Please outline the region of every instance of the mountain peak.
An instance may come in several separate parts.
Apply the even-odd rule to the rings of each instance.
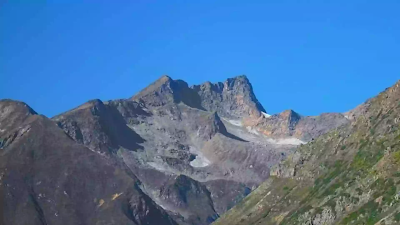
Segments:
[[[37,114],[30,106],[23,102],[15,100],[9,99],[1,99],[0,102],[0,108],[4,108],[6,107],[10,108],[6,111],[10,112],[13,111],[13,113],[17,112],[31,114]]]
[[[103,105],[103,102],[99,99],[94,99],[90,100],[86,103],[84,104],[91,104],[89,105],[93,106]]]
[[[250,82],[246,75],[240,75],[226,79],[229,80],[240,80],[244,81],[248,83],[250,83]]]
[[[164,75],[144,89],[132,97],[131,99],[142,103],[147,106],[154,107],[164,106],[165,104],[182,102],[191,107],[195,108],[204,109],[211,112],[215,111],[223,117],[234,118],[259,118],[265,110],[256,97],[249,79],[244,75],[242,75],[227,79],[225,82],[212,83],[208,81],[200,85],[194,85],[190,88],[184,80],[174,80],[168,76]]]
[[[160,82],[169,82],[173,80],[170,76],[166,75],[163,75],[155,82],[159,81]]]
[[[177,103],[182,102],[191,107],[196,108],[200,108],[199,97],[193,90],[189,88],[188,84],[182,80],[174,80],[170,77],[164,74],[163,76],[135,95],[131,99],[142,103],[146,106],[153,107],[157,107],[172,103]]]
[[[261,112],[265,112],[265,110],[256,97],[249,79],[245,75],[241,75],[232,78],[228,78],[225,82],[221,83],[221,82],[216,83],[206,82],[201,85],[194,85],[192,88],[199,94],[202,101],[202,107],[209,111],[216,111],[220,115],[224,117],[235,118],[237,119],[250,117],[257,118],[261,116]]]
[[[239,75],[241,76],[232,77],[234,78],[229,78],[225,81],[225,85],[228,87],[239,86],[243,86],[244,88],[251,89],[252,92],[252,87],[250,82],[248,78],[244,75]]]
[[[131,97],[131,100],[133,100],[144,103],[147,105],[154,106],[158,106],[163,105],[172,100],[173,100],[171,85],[172,82],[175,82],[169,76],[165,75],[163,75],[158,79],[142,90],[138,93]]]
[[[167,84],[171,82],[173,82],[173,80],[170,76],[166,75],[163,75],[157,79],[144,89],[142,91],[149,89],[156,88],[157,88],[162,85]]]
[[[280,117],[288,119],[294,117],[299,118],[301,117],[298,113],[291,109],[287,109],[289,110],[286,110],[280,113],[279,115]]]
[[[29,116],[38,114],[35,111],[25,103],[24,102],[16,101],[8,99],[2,99],[4,100],[0,100],[0,134],[4,133],[3,132],[3,131],[10,130],[23,123]]]
[[[75,112],[83,110],[88,110],[92,112],[90,113],[97,113],[100,109],[100,111],[104,109],[105,107],[103,102],[99,99],[93,99],[86,102],[71,110],[61,114],[54,116],[53,119],[55,118],[59,118],[69,114],[75,113]]]

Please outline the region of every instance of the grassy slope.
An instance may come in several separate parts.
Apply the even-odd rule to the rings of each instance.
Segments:
[[[245,199],[215,222],[216,225],[255,224],[323,224],[400,224],[400,218],[400,153],[400,81],[394,85],[366,103],[367,107],[360,117],[353,123],[330,132],[314,141],[298,148],[297,152],[278,167],[282,171],[294,169],[296,175],[288,177],[276,173]]]

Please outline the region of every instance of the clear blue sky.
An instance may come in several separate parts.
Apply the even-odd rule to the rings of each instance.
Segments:
[[[217,82],[241,74],[246,74],[252,83],[257,97],[269,113],[276,113],[290,108],[304,115],[314,115],[324,112],[345,112],[395,83],[400,77],[400,0],[372,1],[287,1],[281,0],[237,1],[229,0],[175,1],[171,0],[95,1],[35,1],[0,0],[0,98],[10,98],[24,101],[40,113],[52,116],[95,98],[106,100],[130,97],[163,74],[195,84],[207,81]]]

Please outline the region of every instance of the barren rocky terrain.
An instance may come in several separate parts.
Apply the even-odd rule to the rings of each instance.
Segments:
[[[184,81],[163,76],[129,99],[123,99],[106,101],[92,100],[50,119],[40,115],[24,103],[8,100],[0,100],[1,191],[6,224],[41,224],[168,224],[197,225],[210,224],[235,205],[266,180],[271,183],[270,176],[293,176],[295,169],[282,168],[282,160],[289,160],[301,150],[306,148],[308,142],[315,143],[318,137],[340,127],[348,127],[359,113],[351,111],[347,114],[329,113],[311,117],[302,116],[291,109],[275,115],[269,115],[254,94],[250,82],[246,76],[239,76],[214,84],[209,82],[199,85],[190,86]]]

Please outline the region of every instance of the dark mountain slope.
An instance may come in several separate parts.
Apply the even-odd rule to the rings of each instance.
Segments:
[[[105,104],[99,100],[92,100],[68,112],[55,117],[53,119],[70,137],[79,143],[85,145],[92,150],[104,153],[109,153],[117,150],[121,146],[128,150],[135,151],[142,147],[137,144],[142,143],[144,140],[126,125],[127,123],[119,110],[123,111],[123,115],[131,116],[144,116],[149,115],[135,102],[122,102],[116,101],[111,104]]]
[[[137,187],[137,179],[119,164],[96,153],[70,139],[54,122],[42,116],[34,115],[33,111],[23,103],[0,100],[0,116],[2,120],[0,124],[0,129],[5,130],[0,135],[1,140],[7,139],[7,145],[3,145],[0,149],[0,191],[2,212],[1,224],[41,224],[172,224],[176,224],[168,215]],[[10,141],[10,136],[14,138]]]
[[[400,128],[400,82],[397,82],[393,87],[389,88],[353,111],[353,122],[334,130],[299,148],[283,162],[272,169],[270,178],[235,207],[220,218],[215,224],[247,224],[311,224],[315,225],[344,224],[400,224],[400,218]]]

